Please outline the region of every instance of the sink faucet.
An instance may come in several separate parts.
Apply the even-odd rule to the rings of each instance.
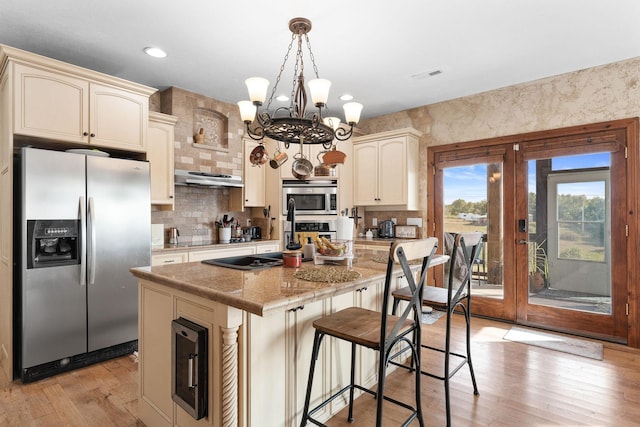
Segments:
[[[291,231],[290,237],[286,247],[289,250],[296,250],[301,248],[302,246],[300,242],[296,242],[295,237],[295,201],[293,198],[289,198],[287,208],[288,208],[287,215],[287,221],[290,221]]]

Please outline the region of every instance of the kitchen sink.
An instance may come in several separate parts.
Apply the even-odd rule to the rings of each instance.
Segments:
[[[202,263],[229,268],[244,270],[256,270],[283,265],[282,252],[273,252],[269,253],[254,255],[247,255],[203,260]]]

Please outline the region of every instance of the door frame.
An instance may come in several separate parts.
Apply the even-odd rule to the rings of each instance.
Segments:
[[[562,137],[570,143],[571,136],[583,137],[591,133],[607,132],[620,134],[626,141],[626,195],[627,205],[623,214],[627,230],[626,241],[613,241],[612,245],[621,245],[627,254],[626,280],[628,296],[627,335],[627,345],[640,349],[640,265],[637,261],[640,253],[640,216],[636,213],[640,210],[639,179],[640,173],[639,118],[630,118],[604,122],[472,141],[427,147],[427,159],[430,175],[427,180],[427,194],[435,196],[427,197],[427,234],[443,239],[443,227],[442,220],[436,216],[436,212],[443,212],[442,198],[437,197],[442,188],[442,180],[437,177],[436,156],[449,152],[454,160],[458,152],[462,153],[475,152],[486,156],[502,147],[506,159],[514,154],[516,149],[523,144],[544,144],[544,140]],[[517,220],[515,206],[527,203],[526,196],[522,193],[516,201],[515,190],[516,186],[523,188],[525,177],[508,168],[504,168],[505,187],[504,196],[504,239],[511,239],[514,245],[505,245],[504,260],[505,265],[504,270],[505,277],[514,277],[521,283],[527,273],[526,268],[518,268],[514,265],[516,258],[515,250],[525,250],[517,247]],[[504,307],[499,319],[512,322],[516,322],[516,312]],[[442,269],[434,269],[435,282],[437,286],[444,286]],[[507,299],[498,301],[506,304],[512,302],[514,307],[523,307],[524,301]],[[476,304],[472,306],[473,315],[484,315]],[[507,191],[509,182],[514,183],[514,192]]]

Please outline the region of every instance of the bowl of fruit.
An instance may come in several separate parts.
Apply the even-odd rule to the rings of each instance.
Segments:
[[[325,237],[318,237],[315,241],[316,252],[321,255],[325,256],[334,257],[349,256],[352,252],[352,241],[344,240],[330,240]]]

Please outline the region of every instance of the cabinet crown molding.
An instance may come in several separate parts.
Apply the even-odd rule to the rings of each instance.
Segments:
[[[394,130],[388,131],[371,134],[355,137],[351,140],[353,144],[375,141],[391,137],[404,136],[413,136],[417,138],[421,137],[424,133],[423,132],[411,127],[407,127]]]
[[[81,77],[112,86],[149,96],[157,91],[157,89],[92,70],[74,65],[68,63],[16,48],[0,44],[0,74],[6,68],[9,61],[19,62],[28,65],[53,70],[71,75],[75,77]]]

